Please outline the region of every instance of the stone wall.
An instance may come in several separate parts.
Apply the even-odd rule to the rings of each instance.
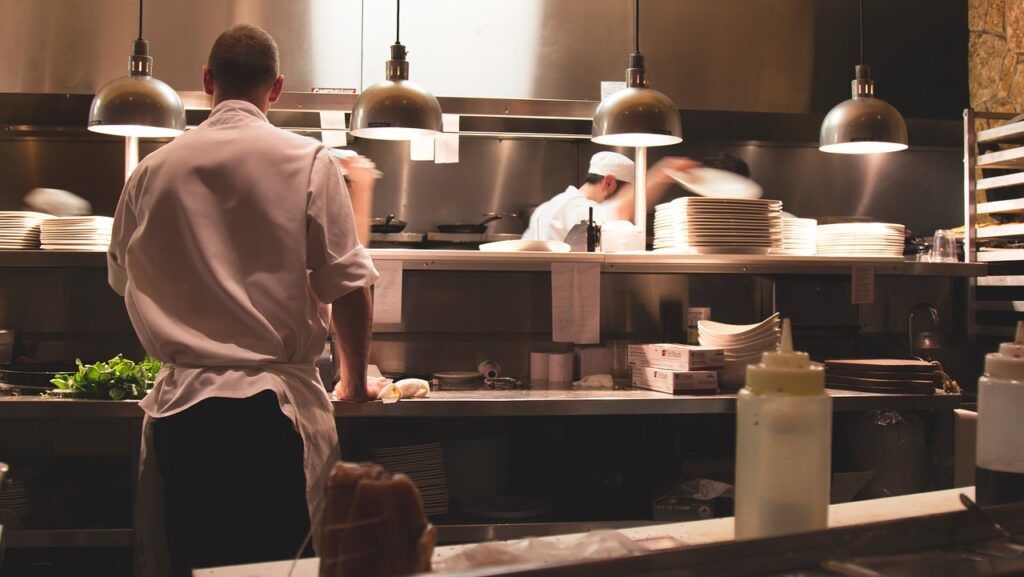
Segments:
[[[1024,0],[969,0],[968,16],[970,33],[969,46],[969,79],[971,106],[978,111],[1003,112],[1024,112]]]

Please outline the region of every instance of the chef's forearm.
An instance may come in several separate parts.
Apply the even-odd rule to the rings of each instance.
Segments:
[[[370,224],[370,216],[372,208],[373,181],[365,182],[357,180],[349,181],[349,191],[353,209],[353,213],[356,224],[357,237],[363,246],[369,246]]]
[[[335,351],[342,377],[343,400],[358,401],[368,400],[366,385],[366,368],[368,363],[372,329],[372,302],[369,288],[362,288],[351,291],[333,302],[332,307],[332,320],[335,336]]]

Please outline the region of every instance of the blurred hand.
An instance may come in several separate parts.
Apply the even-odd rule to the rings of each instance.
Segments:
[[[348,173],[347,177],[350,182],[357,186],[361,185],[366,186],[372,185],[375,179],[379,178],[382,174],[376,167],[375,163],[365,156],[357,155],[346,158],[338,158],[337,161],[342,168]]]
[[[674,181],[665,170],[684,172],[701,166],[701,163],[686,157],[665,157],[655,163],[648,171],[648,184],[666,184],[674,182]]]

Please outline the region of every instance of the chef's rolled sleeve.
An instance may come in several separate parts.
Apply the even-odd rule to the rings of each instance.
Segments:
[[[310,192],[307,213],[307,266],[313,291],[322,303],[330,303],[355,289],[372,286],[379,276],[367,251],[359,242],[350,198],[338,168],[326,150],[322,148],[315,159],[310,181]]]

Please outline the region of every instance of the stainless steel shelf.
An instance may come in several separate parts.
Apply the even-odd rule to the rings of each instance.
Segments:
[[[732,394],[705,396],[674,396],[642,390],[605,391],[581,390],[575,391],[520,390],[516,391],[435,391],[427,398],[400,401],[394,404],[372,403],[359,404],[335,402],[335,416],[347,418],[365,417],[370,418],[526,417],[549,416],[713,414],[734,413],[736,396]],[[850,391],[829,390],[833,400],[833,411],[848,412],[880,409],[905,410],[950,410],[960,407],[960,396],[945,394],[926,395],[865,393]]]
[[[722,414],[735,412],[735,395],[727,394],[708,396],[672,396],[656,392],[636,389],[608,391],[585,390],[433,391],[428,398],[404,400],[394,404],[333,402],[335,416],[381,418],[418,417],[434,418],[457,417],[575,416],[588,415]],[[0,397],[0,418],[69,418],[77,419],[100,418],[141,418],[143,414],[136,401],[96,401],[49,399],[37,397]],[[950,410],[959,406],[961,396],[944,394],[926,395],[898,394],[882,394],[832,390],[835,411],[840,412],[889,408],[895,410]]]
[[[14,530],[6,531],[6,548],[53,548],[76,547],[133,547],[134,531],[129,528],[116,528],[114,529],[81,529],[41,530]]]
[[[470,98],[441,96],[437,99],[445,113],[466,116],[502,117],[511,118],[537,118],[587,120],[591,120],[599,103],[594,101],[528,99]],[[358,94],[331,94],[300,92],[284,92],[272,108],[277,111],[334,111],[351,112]],[[187,110],[210,110],[210,96],[200,91],[183,91],[179,93]]]
[[[727,274],[792,275],[849,275],[854,266],[873,266],[876,275],[892,276],[974,277],[986,274],[987,266],[979,263],[937,263],[906,261],[900,258],[877,258],[751,255],[685,255],[654,253],[572,253],[520,252],[496,253],[473,250],[369,249],[374,260],[389,261],[402,261],[404,270],[475,271],[549,271],[552,263],[599,263],[605,273]],[[106,254],[33,250],[29,251],[0,251],[0,267],[106,267]]]

